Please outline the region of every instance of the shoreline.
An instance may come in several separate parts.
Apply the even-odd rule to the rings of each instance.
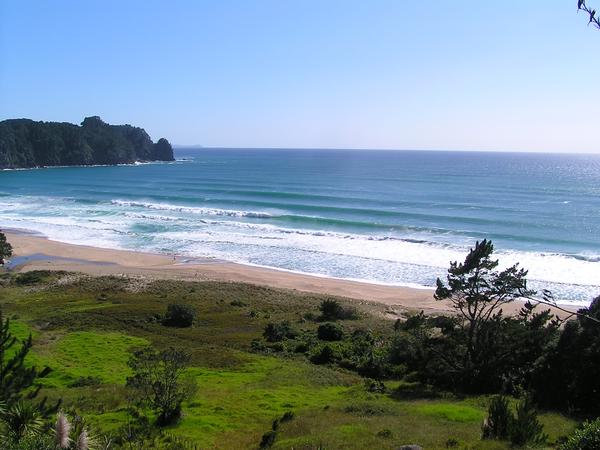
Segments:
[[[125,167],[130,166],[132,167],[142,165],[156,164],[167,163],[174,163],[180,160],[176,159],[170,160],[139,160],[127,163],[105,164],[89,164],[67,165],[36,166],[28,167],[20,167],[0,168],[0,171],[24,171],[33,170],[50,169],[73,168],[81,168],[104,167]]]
[[[433,299],[433,290],[384,285],[302,274],[286,271],[236,263],[220,260],[180,257],[126,250],[109,249],[54,241],[33,231],[25,230],[5,229],[5,233],[14,250],[13,259],[35,255],[35,258],[18,265],[12,269],[17,272],[36,270],[61,270],[79,272],[94,276],[109,275],[141,276],[156,279],[167,279],[191,281],[206,281],[239,282],[326,295],[331,295],[366,301],[413,310],[420,309],[427,311],[441,311],[448,310]]]
[[[441,313],[452,311],[448,303],[436,301],[433,297],[433,289],[396,286],[333,278],[242,264],[219,260],[181,257],[127,250],[108,249],[83,245],[65,243],[51,240],[35,231],[18,229],[5,229],[4,231],[13,248],[15,265],[11,270],[22,272],[34,270],[60,270],[78,272],[93,276],[113,275],[124,276],[139,276],[157,280],[163,279],[189,281],[210,281],[246,283],[282,289],[286,289],[310,293],[343,297],[354,300],[384,305],[391,309],[414,312],[422,310],[426,312]],[[517,314],[523,303],[518,301],[505,307],[506,313]],[[567,316],[563,311],[552,311],[562,317]],[[566,307],[566,309],[576,311],[578,308]]]

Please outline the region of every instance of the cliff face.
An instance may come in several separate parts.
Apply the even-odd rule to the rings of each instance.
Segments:
[[[71,123],[48,122],[37,122],[27,119],[13,119],[0,122],[0,168],[21,168],[51,166],[88,165],[132,163],[136,161],[170,161],[174,160],[172,147],[166,139],[161,138],[155,145],[144,129],[127,125],[110,125],[104,122],[97,116],[85,118],[80,127]]]

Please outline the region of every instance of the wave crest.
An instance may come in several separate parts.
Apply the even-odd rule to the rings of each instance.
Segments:
[[[210,208],[182,206],[160,203],[134,201],[116,200],[112,200],[111,204],[122,207],[134,207],[165,211],[176,211],[180,212],[211,216],[243,217],[254,218],[270,218],[274,217],[272,214],[264,212],[246,211],[229,210],[214,208]]]

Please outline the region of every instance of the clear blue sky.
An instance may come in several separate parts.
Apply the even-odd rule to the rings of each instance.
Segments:
[[[130,123],[144,127],[154,139],[164,136],[175,144],[200,144],[204,146],[506,150],[600,152],[600,31],[587,26],[585,15],[576,13],[576,0],[429,1],[273,0],[155,1],[101,0],[2,0],[0,4],[0,119],[26,117],[41,120],[79,122],[87,115],[99,115],[109,123]],[[588,0],[588,5],[600,8],[600,0]]]

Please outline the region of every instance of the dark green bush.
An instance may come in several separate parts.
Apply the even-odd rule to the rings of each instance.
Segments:
[[[509,438],[509,427],[513,418],[512,412],[510,411],[509,402],[504,396],[495,396],[492,399],[488,408],[488,415],[483,424],[482,429],[482,437],[485,439],[498,439],[503,440]]]
[[[275,352],[282,352],[287,349],[286,348],[285,345],[281,342],[275,342],[269,345],[268,344],[268,348]]]
[[[385,393],[386,391],[386,387],[384,383],[382,381],[368,378],[365,378],[364,381],[365,388],[368,392],[375,393]]]
[[[294,352],[297,353],[307,353],[310,349],[310,347],[308,343],[306,342],[299,342],[294,348]]]
[[[15,277],[15,283],[18,285],[31,285],[39,283],[43,281],[48,274],[46,271],[32,271],[28,272],[22,273]]]
[[[12,245],[8,242],[4,233],[0,231],[0,264],[4,264],[4,259],[9,258],[13,255],[13,250]]]
[[[410,315],[406,320],[402,321],[401,319],[397,319],[394,325],[395,332],[400,330],[407,331],[411,330],[416,329],[424,325],[427,319],[423,311],[420,311],[420,313]]]
[[[488,409],[488,416],[485,420],[482,427],[482,438],[487,439],[509,440],[513,446],[539,446],[545,444],[547,437],[543,432],[543,427],[537,418],[537,413],[529,396],[518,402],[515,415],[510,409],[508,400],[504,397],[500,396],[496,396],[492,400]]]
[[[261,442],[260,441],[259,448],[261,449],[270,448],[274,443],[277,436],[277,432],[273,430],[271,430],[262,435]]]
[[[459,441],[455,438],[449,438],[446,442],[445,446],[447,447],[445,448],[455,448],[459,446]]]
[[[364,402],[359,403],[354,403],[347,406],[344,409],[345,412],[359,416],[367,417],[372,416],[382,416],[388,414],[389,410],[381,406],[374,403]]]
[[[579,315],[576,319],[569,320],[561,330],[558,342],[546,349],[544,356],[540,363],[536,364],[532,384],[536,402],[545,408],[557,409],[567,412],[575,412],[585,417],[600,417],[600,325],[595,321]],[[593,300],[588,308],[581,309],[579,313],[600,320],[600,295]]]
[[[269,323],[265,328],[263,333],[263,337],[269,342],[279,342],[285,339],[290,339],[295,337],[297,333],[292,327],[289,321],[284,321],[279,323]]]
[[[387,438],[392,438],[393,436],[393,434],[391,430],[387,429],[382,429],[384,430],[380,430],[377,434],[378,437]]]
[[[335,354],[332,348],[327,343],[324,346],[318,347],[314,353],[310,357],[311,362],[315,364],[327,364],[333,362],[335,358]]]
[[[338,341],[343,339],[344,334],[343,329],[340,325],[332,323],[324,323],[318,327],[317,335],[320,340],[329,341]]]
[[[102,384],[102,380],[100,378],[93,376],[86,376],[84,377],[80,377],[75,380],[71,383],[70,382],[69,387],[78,387],[97,386],[101,384]]]
[[[163,324],[167,326],[184,328],[192,325],[196,317],[196,310],[191,306],[177,303],[173,303],[168,305],[167,312],[163,321]]]
[[[272,423],[272,429],[273,431],[277,431],[279,428],[280,423],[280,419],[275,419]]]
[[[288,411],[284,413],[280,420],[281,423],[289,422],[289,421],[293,420],[295,415],[294,414],[292,411]]]
[[[267,346],[263,340],[257,339],[253,339],[250,344],[252,351],[258,352],[262,352],[266,351],[268,347]]]
[[[337,300],[331,299],[326,299],[321,302],[319,309],[321,313],[320,320],[326,321],[347,320],[353,320],[358,318],[358,314],[355,308],[343,307]]]
[[[516,446],[532,445],[536,446],[545,444],[548,435],[543,434],[543,427],[537,418],[537,413],[530,398],[526,397],[517,404],[516,413],[514,419],[510,421],[509,432],[511,443]]]
[[[322,301],[318,309],[321,311],[321,316],[323,320],[335,320],[340,319],[343,313],[343,309],[339,302],[335,300],[331,299],[327,299]]]
[[[458,318],[432,317],[419,314],[395,325],[396,332],[389,345],[388,359],[391,364],[404,366],[408,371],[417,373],[420,381],[440,388],[470,393],[495,393],[529,391],[532,386],[535,372],[545,366],[538,363],[554,344],[559,329],[549,310],[537,312],[533,305],[523,307],[518,316],[504,317],[500,312],[477,326],[479,351],[467,350],[469,339],[469,325]],[[540,386],[553,377],[551,373],[544,377],[540,377]],[[545,397],[552,397],[553,393],[547,393]],[[571,378],[561,376],[562,380]]]
[[[586,422],[578,429],[571,434],[563,445],[559,447],[562,450],[595,450],[600,449],[600,418],[593,421]]]

